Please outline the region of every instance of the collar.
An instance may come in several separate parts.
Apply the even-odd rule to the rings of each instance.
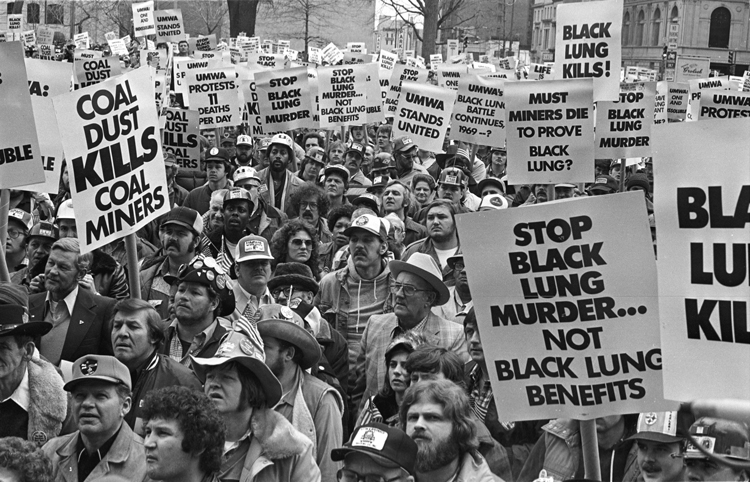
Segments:
[[[29,385],[28,366],[24,373],[24,375],[19,385],[9,397],[1,401],[0,403],[4,403],[6,401],[11,400],[13,401],[27,412],[29,411],[30,398],[29,391]]]
[[[79,287],[77,283],[74,288],[63,300],[67,306],[69,315],[72,316],[73,310],[77,297],[79,291]],[[50,293],[48,290],[46,300],[52,302]]]
[[[406,329],[401,325],[400,320],[396,319],[396,326],[392,329],[391,334],[391,338],[395,338],[398,334],[399,335],[403,334],[408,331],[423,332],[431,312],[428,313],[419,323],[409,330]]]
[[[112,447],[121,431],[123,427],[122,421],[118,429],[96,452],[100,461],[106,456]],[[77,458],[80,462],[81,457],[85,452],[87,456],[91,457],[95,454],[88,454],[82,439],[82,435],[79,430],[78,433],[76,448]]]
[[[233,442],[227,441],[224,442],[223,452],[223,456],[225,456],[231,451],[236,449],[240,446],[243,441],[251,437],[252,437],[252,427],[238,440]]]
[[[195,335],[192,344],[197,344],[201,347],[208,340],[212,337],[218,325],[218,318],[215,318],[213,322],[203,331]],[[179,323],[175,318],[170,325],[170,328],[174,328],[174,336],[179,337]]]
[[[279,406],[285,404],[293,407],[295,403],[296,396],[300,386],[303,374],[303,370],[297,365],[295,365],[296,372],[294,381],[293,388],[287,392],[283,394],[281,400],[276,404]]]

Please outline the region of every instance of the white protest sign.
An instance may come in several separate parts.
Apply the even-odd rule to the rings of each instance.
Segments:
[[[358,53],[365,54],[367,53],[366,44],[363,42],[348,42],[347,45],[347,49],[348,49],[350,53]]]
[[[553,78],[552,75],[553,70],[551,66],[547,66],[542,64],[531,63],[529,68],[528,75],[528,79],[535,80],[549,80]]]
[[[424,83],[409,81],[401,81],[401,90],[396,107],[393,126],[393,138],[407,136],[422,149],[434,152],[441,152],[456,97],[455,91]]]
[[[389,88],[384,103],[385,113],[385,117],[394,117],[402,82],[405,81],[411,81],[419,83],[426,83],[429,73],[427,70],[407,66],[403,64],[397,64],[393,70],[390,79]]]
[[[384,122],[385,118],[383,104],[383,93],[381,89],[381,80],[379,76],[380,69],[378,64],[374,63],[369,63],[362,66],[366,75],[365,79],[366,83],[365,89],[367,100],[366,123]]]
[[[596,148],[595,155],[597,159],[607,159],[641,157],[650,157],[652,149],[651,142],[651,130],[654,118],[654,101],[656,86],[655,82],[622,84],[623,91],[619,95],[619,102],[601,101],[597,103],[596,114]]]
[[[392,71],[398,63],[398,56],[390,52],[381,49],[379,57],[379,62],[380,68],[385,70]]]
[[[7,29],[9,33],[15,34],[20,33],[22,29],[23,18],[23,14],[7,14]]]
[[[431,54],[429,57],[430,64],[430,68],[433,70],[437,70],[439,64],[443,63],[443,59],[442,54],[438,53],[439,54]]]
[[[734,119],[744,117],[750,117],[750,92],[735,92],[713,91],[707,91],[702,94],[700,101],[700,110],[699,119]]]
[[[676,409],[675,404],[663,400],[661,353],[659,341],[660,310],[654,292],[657,284],[656,269],[646,208],[642,193],[631,192],[616,195],[578,198],[527,207],[459,215],[456,220],[483,346],[493,348],[484,352],[498,412],[512,421],[557,418],[591,419],[607,415]],[[487,245],[506,246],[501,255],[487,256]]]
[[[668,94],[667,117],[670,120],[681,121],[685,120],[688,105],[689,95],[689,84],[686,82],[668,82]]]
[[[65,62],[53,62],[27,58],[25,62],[31,99],[45,178],[44,182],[21,187],[20,190],[54,194],[58,193],[63,157],[63,149],[52,100],[54,96],[60,95],[70,92],[70,81],[73,71],[73,64]]]
[[[107,41],[111,51],[113,55],[128,55],[128,51],[126,43],[123,39],[114,39]]]
[[[505,82],[506,112],[506,127],[508,158],[507,174],[509,184],[530,184],[572,182],[592,182],[594,178],[594,142],[593,83],[591,79],[524,82]]]
[[[491,79],[473,75],[468,75],[460,79],[451,124],[451,139],[488,146],[504,147],[506,138],[505,127],[505,106],[504,91],[505,79]]]
[[[190,109],[199,111],[199,120],[200,128],[228,127],[240,124],[240,118],[241,108],[238,95],[238,85],[235,69],[232,67],[219,69],[202,71],[189,71],[186,76]]]
[[[256,88],[264,132],[273,132],[284,131],[302,127],[313,127],[313,109],[309,84],[307,67],[279,71],[259,72],[255,74]]]
[[[74,54],[74,61],[78,61],[96,59],[103,57],[102,51],[90,50],[76,50]]]
[[[90,40],[88,32],[84,32],[79,34],[74,35],[73,40],[76,46],[76,50],[88,50],[90,47]]]
[[[309,61],[316,64],[322,64],[322,60],[321,49],[314,47],[308,47],[308,61]]]
[[[741,82],[741,91],[746,92],[750,91],[750,71],[745,71]]]
[[[662,124],[654,128],[654,190],[655,219],[659,220],[657,241],[660,320],[664,370],[664,394],[668,399],[683,401],[707,398],[750,399],[750,384],[743,381],[750,379],[750,332],[747,318],[749,302],[747,249],[750,244],[750,232],[747,228],[747,215],[750,202],[750,172],[746,167],[750,161],[750,119],[736,119],[731,122],[711,121]]]
[[[133,28],[136,37],[144,37],[156,34],[154,15],[154,4],[153,0],[150,0],[145,2],[132,4],[133,18]]]
[[[37,44],[43,44],[52,45],[54,42],[54,37],[55,31],[53,28],[46,26],[42,25],[37,27],[36,36],[37,40]]]
[[[243,66],[237,66],[238,78],[240,85],[240,89],[245,105],[245,110],[247,114],[247,122],[250,135],[255,137],[264,135],[263,126],[261,119],[258,101],[258,95],[256,91],[255,74],[257,72]]]
[[[603,0],[594,2],[562,4],[556,7],[556,31],[554,72],[557,79],[594,78],[594,100],[617,100],[619,93],[619,70],[621,66],[621,36],[623,9],[622,0]]]
[[[39,55],[39,59],[48,60],[55,60],[55,49],[54,45],[50,44],[38,44]]]
[[[332,42],[322,49],[321,53],[323,60],[331,64],[335,64],[343,60],[344,53]]]
[[[121,67],[118,58],[110,56],[96,59],[85,59],[74,61],[77,82],[75,89],[83,88],[103,81],[121,74]]]
[[[361,64],[370,63],[372,59],[372,56],[368,54],[350,53],[346,52],[348,53],[344,53],[342,64]]]
[[[84,89],[53,98],[58,124],[65,126],[66,135],[62,136],[63,146],[69,169],[71,193],[76,213],[76,223],[82,253],[90,251],[136,231],[170,210],[162,151],[152,82],[147,69],[138,69]]]
[[[466,65],[461,65],[455,66],[446,64],[442,64],[437,66],[437,75],[438,85],[441,87],[448,88],[452,90],[458,90],[461,77],[467,75],[468,70]]]
[[[489,78],[513,79],[517,79],[516,72],[511,70],[498,69],[494,72],[484,71],[486,70],[469,69],[469,73],[476,74]]]
[[[667,123],[667,102],[669,91],[669,83],[666,81],[657,82],[656,92],[654,100],[654,124]]]
[[[33,30],[28,30],[30,31],[25,31],[21,33],[22,40],[25,46],[32,46],[36,45],[37,41],[35,31]]]
[[[688,81],[690,92],[685,121],[697,121],[700,114],[700,103],[703,91],[712,90],[725,90],[723,91],[737,90],[738,84],[729,80],[728,78],[712,77],[714,78],[694,79]]]
[[[320,127],[324,129],[337,126],[361,125],[365,123],[367,102],[365,85],[367,74],[362,66],[352,65],[336,66],[318,67],[317,71],[320,114]]]
[[[200,171],[200,146],[198,141],[199,127],[199,113],[194,110],[190,110],[170,108],[165,108],[164,113],[166,120],[162,140],[164,150],[175,155],[176,159],[176,163],[179,168],[188,171]]]
[[[282,69],[285,67],[287,60],[282,54],[249,53],[248,56],[248,61],[271,70],[277,70]]]
[[[676,62],[676,75],[675,80],[678,82],[686,82],[690,80],[708,78],[710,71],[710,58],[706,57],[683,56],[678,56]]]
[[[192,38],[192,37],[188,39],[189,49],[191,52],[196,51],[211,51],[216,49],[217,45],[216,34],[212,34],[207,36],[201,36],[196,38]]]
[[[185,39],[185,32],[181,10],[179,9],[172,9],[168,10],[159,10],[154,12],[156,36],[158,42],[178,42]]]
[[[24,52],[21,42],[0,42],[0,103],[2,110],[0,117],[0,189],[13,188],[29,184],[43,182],[45,177],[33,110],[24,58]]]
[[[213,70],[221,67],[221,60],[217,59],[209,59],[197,60],[190,58],[175,57],[174,62],[174,87],[175,93],[183,95],[183,104],[185,107],[189,106],[188,91],[186,77],[188,73],[203,70]]]

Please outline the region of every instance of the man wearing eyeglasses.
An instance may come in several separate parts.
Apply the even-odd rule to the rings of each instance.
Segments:
[[[393,143],[393,149],[392,153],[395,160],[396,167],[398,176],[398,180],[406,185],[410,185],[413,177],[418,173],[428,174],[428,170],[421,165],[421,160],[418,154],[419,150],[418,146],[414,143],[410,137],[402,137],[397,139]]]
[[[379,423],[371,423],[362,425],[356,429],[350,441],[342,447],[331,451],[331,460],[344,462],[344,467],[337,472],[337,480],[341,482],[413,482],[415,473],[414,467],[417,456],[417,444],[407,435],[402,430]]]
[[[318,238],[319,243],[330,243],[333,237],[327,225],[326,217],[329,209],[329,198],[322,188],[310,182],[306,182],[293,193],[290,201],[292,209],[297,215],[297,219],[307,226]]]
[[[469,360],[461,325],[435,315],[431,310],[434,306],[440,306],[449,301],[450,295],[448,288],[442,280],[442,275],[437,263],[429,254],[415,253],[406,261],[390,261],[389,266],[393,277],[389,287],[393,301],[393,313],[372,316],[363,332],[355,370],[356,376],[356,383],[352,393],[353,403],[358,404],[379,392],[383,386],[387,369],[385,362],[385,350],[394,337],[410,330],[424,335],[428,343],[448,349],[456,353],[465,361]]]

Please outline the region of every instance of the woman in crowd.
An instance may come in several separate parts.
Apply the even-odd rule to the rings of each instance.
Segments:
[[[435,195],[436,185],[434,178],[427,174],[416,174],[413,178],[411,184],[411,189],[418,204],[415,208],[415,212],[424,207],[434,200]]]
[[[311,230],[300,221],[295,220],[286,224],[276,231],[271,241],[271,252],[274,257],[272,264],[272,270],[280,263],[296,262],[308,265],[312,271],[317,281],[321,280],[318,263],[318,257],[319,247],[317,238]]]

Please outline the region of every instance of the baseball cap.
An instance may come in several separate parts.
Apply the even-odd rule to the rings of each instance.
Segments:
[[[558,183],[553,187],[558,188],[567,188],[572,189],[576,187],[574,184],[566,183]]]
[[[369,456],[382,465],[393,467],[401,467],[411,475],[415,474],[414,469],[417,453],[417,445],[405,432],[397,428],[378,423],[369,423],[362,425],[355,430],[349,442],[345,443],[343,447],[332,449],[331,454],[331,459],[336,462],[341,461],[350,453],[355,452],[364,454]]]
[[[63,388],[69,392],[73,390],[75,386],[83,381],[103,381],[115,384],[122,383],[132,390],[131,378],[130,373],[127,367],[113,356],[101,355],[85,355],[73,362],[72,379],[66,383]]]
[[[404,152],[418,147],[409,136],[405,136],[397,139],[393,142],[393,152]]]
[[[176,156],[171,152],[165,152],[163,156],[165,166],[170,167],[176,165]]]
[[[307,150],[305,157],[309,160],[320,164],[325,165],[327,157],[325,153],[325,150],[318,146],[314,146]]]
[[[181,206],[175,206],[168,214],[162,223],[162,227],[168,224],[176,224],[187,228],[193,231],[197,235],[201,235],[203,228],[203,220],[201,215],[193,209]]]
[[[680,430],[678,421],[679,411],[668,411],[666,412],[649,412],[641,413],[638,418],[637,429],[637,433],[628,438],[628,440],[644,440],[665,443],[670,443],[681,442],[685,437],[679,434]]]
[[[247,135],[240,135],[237,137],[236,144],[238,146],[243,145],[248,146],[252,146],[253,144],[252,137]]]
[[[17,208],[9,209],[8,216],[8,220],[15,220],[19,222],[24,226],[26,230],[31,230],[33,223],[32,216],[28,213],[22,210]]]
[[[262,151],[266,151],[269,146],[271,142],[271,138],[266,137],[259,139],[259,150]]]
[[[494,146],[489,150],[492,152],[498,152],[507,153],[507,148],[503,146],[503,147],[498,146]]]
[[[249,235],[240,239],[237,244],[235,253],[235,259],[237,263],[253,260],[272,260],[274,259],[270,251],[269,241],[260,236],[254,235]]]
[[[223,162],[229,164],[230,162],[230,155],[228,149],[214,147],[208,150],[206,157],[205,162],[218,161]]]
[[[589,191],[594,191],[594,190],[610,192],[616,192],[618,189],[618,184],[614,177],[607,175],[601,175],[596,178],[594,185],[589,187]]]
[[[489,176],[479,182],[477,186],[477,193],[481,193],[485,186],[489,185],[493,185],[499,188],[504,194],[506,190],[505,187],[505,183],[500,179],[495,177]]]
[[[163,277],[165,281],[171,285],[176,281],[183,282],[194,282],[211,287],[214,291],[220,294],[226,287],[228,278],[223,269],[219,266],[214,258],[200,256],[195,258],[189,263],[182,265],[179,270],[177,276],[168,274]]]
[[[503,195],[499,194],[490,194],[483,197],[480,204],[478,208],[479,211],[483,210],[487,210],[494,209],[494,210],[507,209],[509,206],[507,199]]]
[[[49,222],[44,221],[40,221],[33,226],[29,233],[29,237],[36,236],[43,237],[47,237],[55,240],[59,239],[59,228],[55,225]]]
[[[348,153],[353,152],[359,154],[361,158],[364,158],[365,148],[362,144],[354,142],[352,142],[348,147],[345,154],[350,154]]]
[[[748,426],[744,423],[722,419],[708,417],[704,417],[692,424],[689,431],[695,440],[710,454],[723,455],[733,459],[750,460],[750,443],[748,431]],[[685,459],[709,458],[694,445],[692,440],[689,440],[684,454]]]
[[[351,236],[354,230],[361,229],[369,232],[379,237],[382,241],[387,242],[388,236],[386,229],[379,217],[369,214],[363,214],[354,220],[349,227],[344,230],[344,235]]]
[[[220,143],[221,146],[235,147],[236,145],[236,139],[233,137],[229,136],[222,139]]]
[[[380,211],[380,198],[370,192],[366,192],[356,197],[351,203],[356,206],[360,204],[370,208],[376,213]]]
[[[235,184],[242,183],[247,180],[255,180],[258,186],[261,182],[256,169],[250,166],[239,166],[235,171],[233,175],[233,180]]]
[[[462,170],[456,167],[450,167],[445,169],[441,172],[439,177],[438,184],[454,185],[456,186],[465,187],[467,183],[466,180],[466,176]]]

